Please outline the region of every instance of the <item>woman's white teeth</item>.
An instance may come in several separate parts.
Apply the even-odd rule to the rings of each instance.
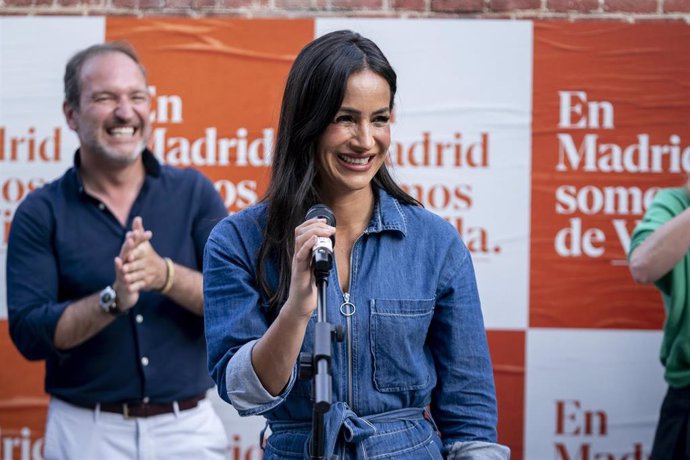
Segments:
[[[356,157],[342,156],[342,155],[338,157],[345,162],[349,164],[356,165],[365,165],[369,162],[370,158],[370,157]]]
[[[117,136],[131,136],[135,133],[135,128],[133,127],[115,127],[117,128],[112,128],[110,131],[111,134]]]

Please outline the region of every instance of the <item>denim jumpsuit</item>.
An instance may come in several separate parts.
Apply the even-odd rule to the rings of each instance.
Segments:
[[[333,343],[332,375],[333,403],[326,417],[326,459],[332,452],[340,458],[441,459],[451,448],[466,443],[495,444],[497,416],[493,376],[473,267],[469,253],[453,226],[423,208],[403,204],[379,188],[371,222],[352,247],[350,283],[345,293],[338,283],[337,266],[329,272],[326,321],[344,328],[344,341]],[[270,326],[267,317],[268,300],[258,290],[257,256],[266,220],[266,204],[258,204],[226,218],[214,228],[205,248],[204,267],[205,323],[210,372],[221,396],[243,415],[264,415],[271,430],[263,453],[266,459],[307,458],[312,416],[311,381],[297,379],[297,362],[287,385],[279,396],[271,396],[262,386],[251,365],[251,348]],[[312,352],[316,313],[308,324],[301,351]],[[275,263],[268,268],[269,283],[277,284]]]

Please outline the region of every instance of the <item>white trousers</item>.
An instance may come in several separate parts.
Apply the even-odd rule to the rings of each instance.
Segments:
[[[110,413],[78,407],[55,398],[51,398],[48,411],[45,439],[45,460],[199,460],[223,460],[228,458],[229,446],[223,424],[207,399],[201,401],[197,407],[183,411],[144,418],[125,418],[120,414]]]

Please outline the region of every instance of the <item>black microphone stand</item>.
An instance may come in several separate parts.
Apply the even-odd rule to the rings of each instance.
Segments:
[[[332,339],[341,342],[345,336],[342,327],[333,327],[326,319],[328,278],[333,262],[333,255],[330,250],[317,248],[314,252],[312,264],[316,281],[317,293],[317,322],[315,326],[313,353],[300,353],[299,379],[312,379],[313,415],[312,428],[311,459],[325,460],[325,437],[324,414],[330,409],[332,398],[332,380],[330,368],[332,355]]]

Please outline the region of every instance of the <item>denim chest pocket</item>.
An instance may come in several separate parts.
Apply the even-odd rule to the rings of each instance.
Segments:
[[[430,381],[429,366],[424,350],[424,345],[434,311],[435,299],[371,299],[370,304],[370,335],[373,359],[373,378],[376,389],[381,392],[391,392],[422,389],[427,387]]]

